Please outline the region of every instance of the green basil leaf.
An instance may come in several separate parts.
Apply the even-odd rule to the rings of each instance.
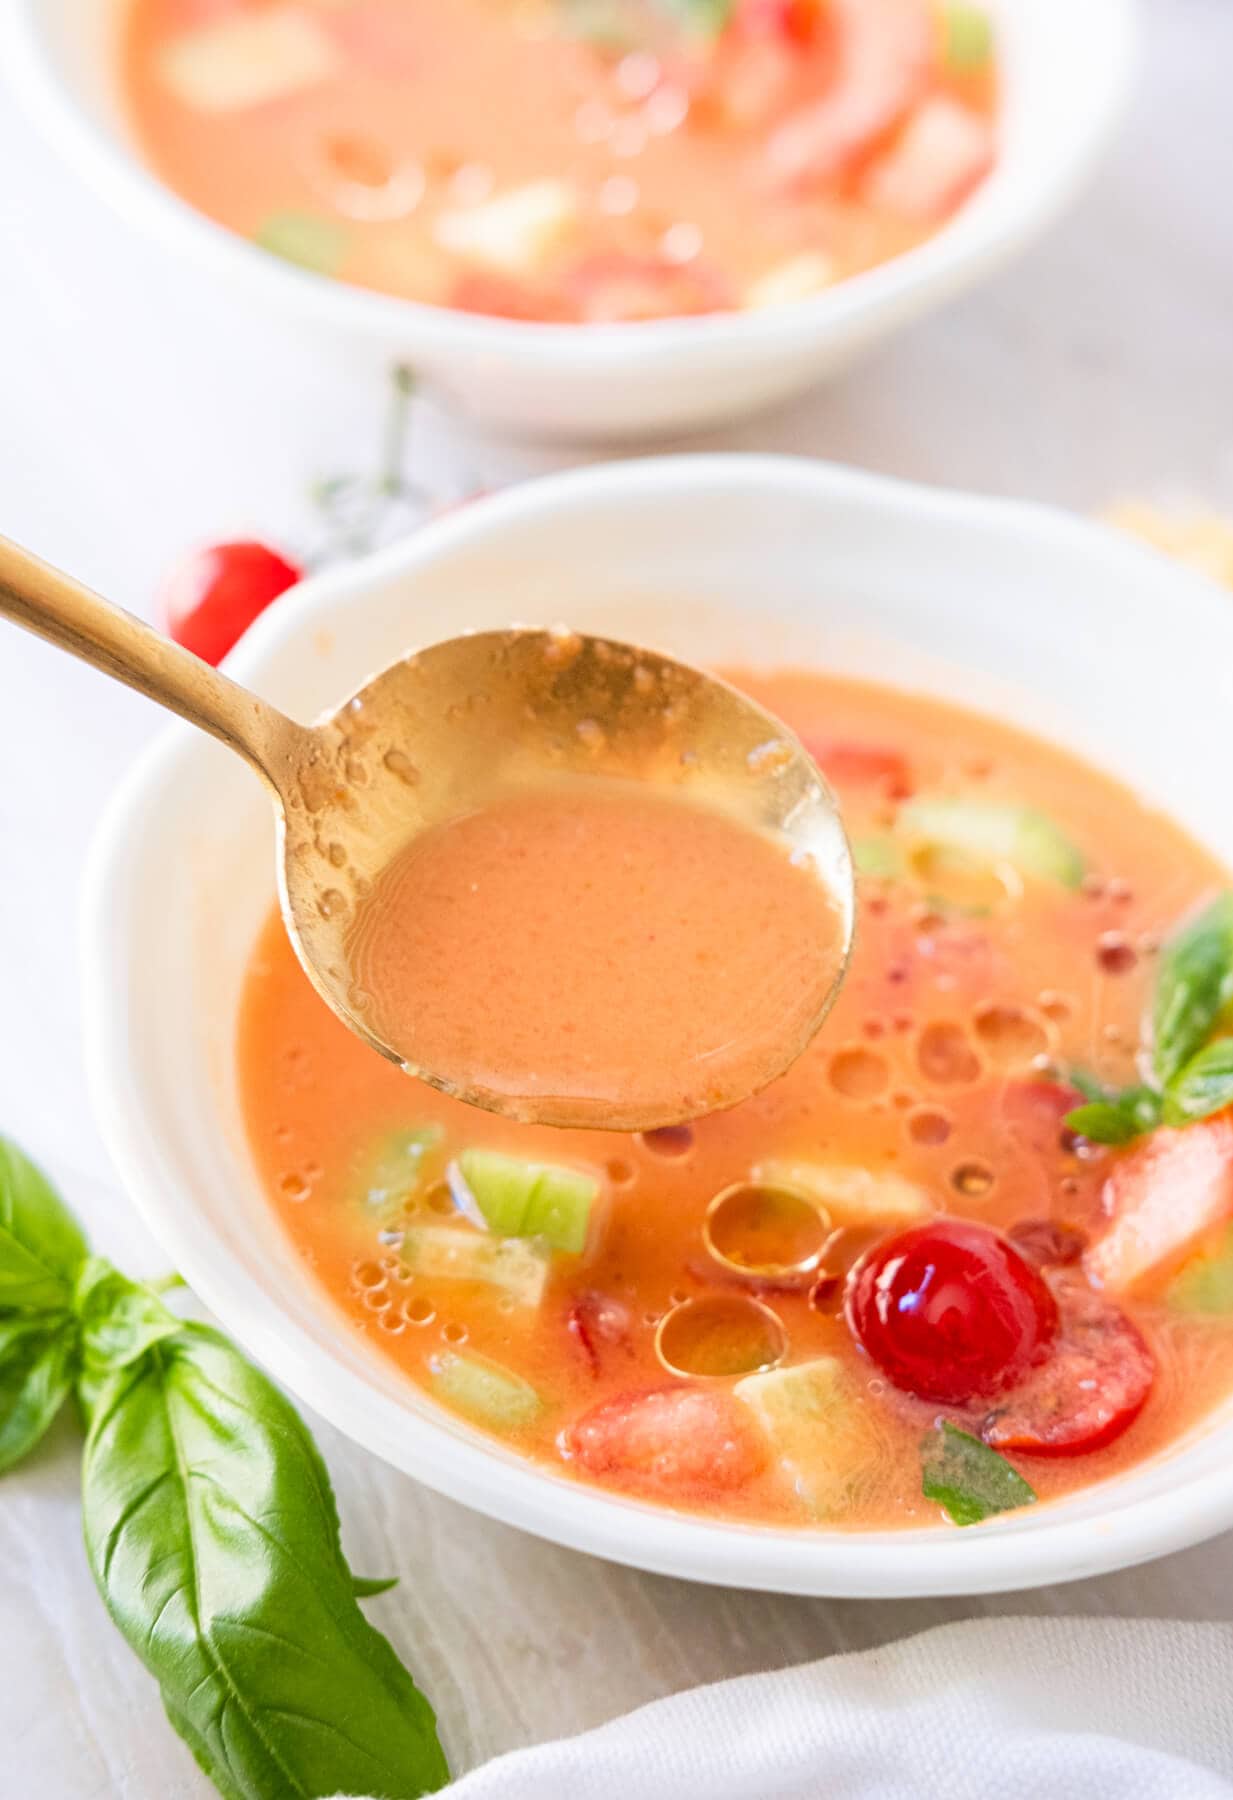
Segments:
[[[189,1323],[110,1378],[97,1397],[82,1464],[85,1537],[91,1568],[113,1621],[159,1683],[168,1716],[226,1800],[283,1800],[351,1792],[413,1800],[449,1779],[430,1709],[385,1639],[366,1622],[355,1600],[328,1477],[310,1434],[290,1403],[217,1332]]]
[[[1166,942],[1161,953],[1152,1020],[1154,1068],[1161,1083],[1167,1087],[1206,1042],[1222,1012],[1233,997],[1233,893],[1219,896]]]
[[[39,1311],[66,1309],[70,1303],[72,1286],[78,1268],[88,1254],[87,1244],[72,1214],[59,1198],[48,1179],[12,1141],[0,1135],[0,1308]]]
[[[83,1364],[87,1370],[102,1373],[123,1368],[141,1356],[156,1342],[177,1332],[182,1323],[147,1286],[130,1281],[103,1258],[92,1256],[80,1267],[73,1297],[81,1335]]]
[[[947,1421],[941,1422],[921,1444],[922,1470],[922,1491],[925,1498],[937,1502],[957,1526],[976,1524],[993,1514],[1036,1502],[1036,1493],[1001,1454]]]
[[[352,1575],[352,1592],[357,1599],[374,1597],[386,1593],[398,1586],[399,1577],[373,1578]]]
[[[1072,1110],[1065,1115],[1063,1122],[1068,1129],[1091,1142],[1114,1146],[1128,1143],[1141,1134],[1142,1128],[1133,1114],[1115,1101],[1096,1101]]]
[[[1233,1038],[1224,1038],[1207,1045],[1186,1063],[1169,1085],[1164,1102],[1164,1118],[1167,1124],[1178,1126],[1208,1117],[1229,1107],[1233,1102]]]
[[[76,1349],[76,1332],[73,1318],[68,1313],[11,1315],[0,1323],[0,1472],[11,1468],[34,1448],[51,1424],[69,1392],[73,1378]]]
[[[1076,1089],[1088,1102],[1103,1102],[1110,1098],[1111,1090],[1103,1083],[1089,1072],[1078,1066],[1068,1065],[1058,1078]]]

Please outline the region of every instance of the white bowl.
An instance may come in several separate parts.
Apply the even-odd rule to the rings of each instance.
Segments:
[[[1006,88],[997,171],[945,227],[925,245],[813,299],[767,312],[611,326],[534,325],[478,317],[383,296],[297,270],[210,222],[172,194],[143,166],[126,125],[115,81],[113,46],[116,17],[127,0],[6,0],[0,11],[0,66],[84,177],[127,218],[197,265],[203,276],[253,298],[283,323],[323,334],[323,353],[335,360],[380,355],[407,360],[481,422],[530,435],[599,439],[684,429],[733,417],[804,389],[880,338],[976,281],[1040,232],[1075,194],[1111,132],[1128,89],[1134,40],[1132,0],[987,0],[998,22]]]
[[[1056,736],[1123,775],[1233,862],[1233,816],[1221,743],[1233,712],[1233,607],[1207,582],[1109,532],[1039,508],[945,494],[802,460],[706,457],[628,462],[531,483],[464,510],[383,554],[295,589],[256,624],[231,660],[231,672],[298,716],[309,719],[408,647],[468,627],[558,620],[646,640],[691,659],[770,667],[792,660],[948,694]],[[1088,1575],[1178,1548],[1233,1523],[1233,1401],[1165,1454],[1071,1498],[963,1531],[939,1528],[880,1533],[767,1529],[680,1515],[586,1487],[528,1463],[441,1412],[366,1346],[313,1287],[260,1192],[241,1129],[232,1053],[245,957],[274,894],[272,817],[261,788],[240,761],[203,736],[177,727],[137,767],[111,806],[99,834],[85,895],[85,1009],[88,1059],[97,1111],[118,1172],[174,1264],[245,1347],[296,1395],[373,1453],[465,1504],[567,1545],[676,1576],[798,1593],[879,1596],[1000,1590]]]

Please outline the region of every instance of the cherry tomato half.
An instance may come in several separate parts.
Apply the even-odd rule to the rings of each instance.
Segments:
[[[846,1309],[849,1326],[869,1356],[898,1388],[944,1404],[963,1404],[975,1397],[997,1395],[1019,1382],[1046,1351],[1057,1327],[1057,1302],[1039,1273],[999,1234],[980,1224],[952,1219],[914,1227],[875,1246],[853,1269],[847,1286]]]
[[[1081,1288],[1062,1298],[1060,1329],[1048,1356],[984,1423],[984,1440],[1000,1450],[1039,1455],[1064,1456],[1084,1454],[1105,1447],[1129,1427],[1144,1406],[1155,1378],[1155,1357],[1138,1329],[1119,1309],[1103,1297]]]
[[[162,609],[170,637],[205,661],[216,666],[255,620],[277,596],[300,580],[302,571],[275,552],[259,542],[240,541],[209,546],[192,554],[174,571],[163,592]]]

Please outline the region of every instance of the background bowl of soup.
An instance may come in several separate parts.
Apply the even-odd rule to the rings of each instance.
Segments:
[[[732,228],[744,190],[720,162],[700,185],[687,165],[668,171],[685,213],[662,221],[655,261],[603,252],[578,264],[562,323],[539,300],[523,318],[522,288],[508,276],[512,241],[549,247],[560,224],[561,157],[548,145],[545,166],[504,171],[496,211],[479,191],[494,171],[465,165],[447,177],[455,200],[437,230],[476,264],[478,281],[442,291],[443,305],[400,296],[424,291],[415,272],[389,273],[391,257],[415,262],[396,238],[375,240],[372,265],[346,262],[341,224],[306,218],[302,195],[291,209],[261,168],[261,132],[273,143],[299,127],[278,110],[296,101],[277,97],[258,107],[262,127],[228,186],[177,181],[178,188],[266,245],[232,233],[165,186],[144,158],[152,143],[169,170],[212,162],[178,117],[165,117],[146,93],[139,132],[121,72],[120,47],[130,14],[126,0],[13,0],[0,27],[7,71],[39,120],[94,187],[129,221],[184,258],[194,274],[294,326],[327,357],[367,369],[375,356],[403,358],[477,420],[526,434],[600,439],[702,426],[771,403],[820,380],[877,340],[964,288],[1029,242],[1073,198],[1111,132],[1126,93],[1133,48],[1130,0],[990,0],[997,71],[993,170],[932,222],[868,250],[862,210],[844,211],[842,264],[862,271],[831,280],[808,248],[747,270],[749,305],[700,272],[690,194],[737,261],[763,212],[773,221],[776,199],[749,197],[750,231]],[[356,231],[385,232],[373,208],[411,204],[423,175],[373,172],[374,147],[356,138],[341,111],[338,129],[324,140],[335,186],[364,197]],[[973,116],[946,96],[908,125],[927,157],[968,165]],[[311,0],[272,10],[286,40],[263,46],[275,69],[316,69],[326,52]],[[168,40],[159,53],[217,131],[210,107],[221,60],[227,94],[236,97],[225,43],[195,44],[185,75],[180,43]],[[596,185],[596,208],[626,209],[636,186],[619,157],[612,178]],[[640,318],[640,294],[649,278],[666,281],[681,316]],[[904,171],[889,162],[878,190],[903,195]],[[914,6],[872,0],[871,16],[911,14]],[[249,189],[270,194],[261,218],[247,216]],[[311,270],[353,268],[369,288]],[[627,85],[639,107],[638,84],[649,78],[636,58]],[[733,192],[732,220],[715,204],[717,188]],[[139,18],[174,0],[134,0]],[[485,97],[499,115],[501,95]]]
[[[304,584],[258,622],[233,657],[234,672],[295,714],[310,718],[407,647],[453,629],[539,617],[651,643],[695,661],[745,669],[814,668],[934,695],[1036,732],[1118,776],[1227,865],[1233,861],[1233,828],[1218,741],[1233,702],[1233,619],[1224,596],[1190,573],[1101,529],[1042,509],[915,488],[817,463],[732,457],[647,460],[564,475],[504,492],[371,559]],[[1091,1486],[960,1532],[936,1523],[891,1530],[804,1528],[686,1513],[586,1484],[526,1458],[436,1406],[318,1288],[266,1197],[245,1133],[236,1049],[245,973],[273,895],[272,829],[260,786],[218,746],[178,728],[150,751],[115,799],[101,830],[86,892],[84,960],[88,1060],[97,1108],[118,1173],[171,1260],[245,1347],[297,1396],[370,1451],[461,1502],[567,1546],[683,1577],[789,1592],[863,1596],[988,1591],[1085,1576],[1178,1548],[1233,1523],[1233,1400],[1182,1422],[1175,1440]],[[1117,643],[1117,679],[1107,675],[1108,644]]]

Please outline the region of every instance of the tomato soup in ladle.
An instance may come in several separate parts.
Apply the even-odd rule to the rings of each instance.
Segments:
[[[842,909],[810,863],[792,863],[782,843],[721,812],[636,784],[578,779],[519,791],[422,834],[394,861],[360,911],[348,946],[354,977],[373,998],[370,1017],[380,1035],[484,1104],[506,1111],[585,1108],[642,1123],[695,1116],[763,1087],[810,1036],[843,960],[846,938]]]

